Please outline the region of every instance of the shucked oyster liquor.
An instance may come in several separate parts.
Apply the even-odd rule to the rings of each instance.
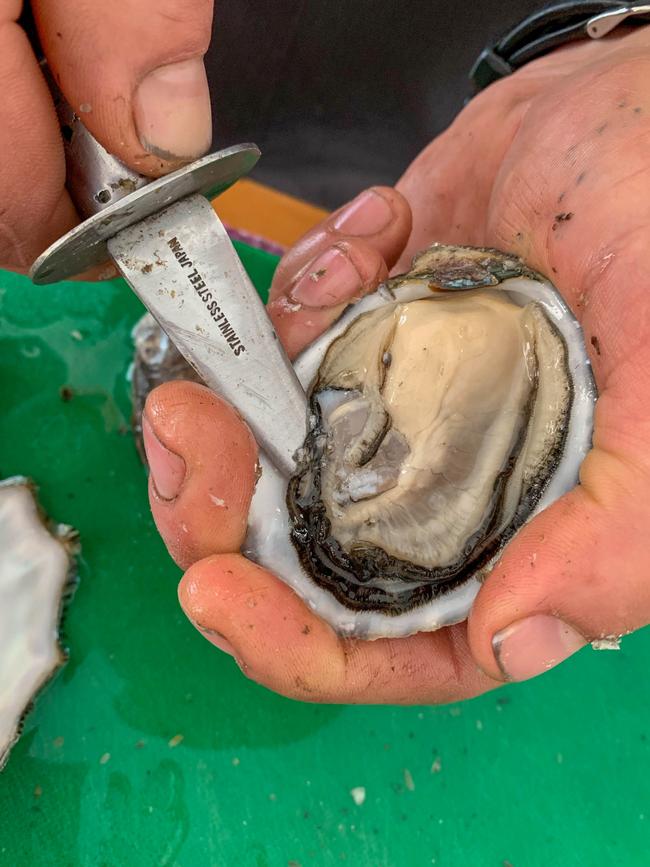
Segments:
[[[311,425],[293,478],[287,480],[266,460],[253,502],[245,553],[277,573],[341,633],[372,638],[436,629],[465,618],[483,577],[505,545],[525,522],[576,484],[580,465],[590,445],[596,391],[579,324],[553,286],[518,260],[493,250],[435,245],[415,258],[411,272],[393,279],[354,306],[298,359],[295,368],[310,397]]]

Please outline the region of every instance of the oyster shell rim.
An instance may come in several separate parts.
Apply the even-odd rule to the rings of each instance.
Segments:
[[[554,285],[546,278],[512,255],[487,247],[474,247],[434,244],[413,258],[412,270],[387,280],[373,292],[345,309],[337,321],[295,359],[295,367],[303,386],[311,386],[328,345],[340,335],[356,317],[385,303],[402,302],[428,296],[432,290],[463,291],[481,288],[500,288],[516,297],[525,296],[515,283],[519,280],[531,281],[539,287],[536,298],[567,343],[568,365],[575,396],[569,415],[566,440],[574,444],[560,456],[557,468],[524,525],[577,482],[579,468],[591,445],[594,410],[597,392],[580,324]],[[395,637],[436,629],[465,619],[483,579],[499,557],[503,548],[472,577],[430,601],[397,615],[369,610],[354,611],[335,599],[329,591],[321,588],[303,568],[289,538],[289,521],[280,514],[287,509],[284,497],[287,483],[261,454],[262,475],[252,502],[244,553],[256,562],[272,570],[314,610],[341,634],[366,638]],[[279,526],[286,525],[285,544],[295,556],[274,556],[273,549],[283,542]],[[449,262],[464,254],[466,268],[448,268]],[[567,472],[572,478],[568,481],[558,481]],[[272,512],[262,503],[270,501]]]

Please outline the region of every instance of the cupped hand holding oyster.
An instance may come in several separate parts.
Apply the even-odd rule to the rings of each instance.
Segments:
[[[483,582],[467,622],[398,639],[361,640],[340,635],[271,572],[241,555],[256,478],[257,447],[247,428],[231,408],[197,383],[170,383],[152,392],[145,410],[144,435],[152,476],[150,486],[153,515],[174,559],[188,570],[180,586],[180,601],[191,620],[216,645],[232,652],[247,675],[282,693],[306,700],[362,702],[443,702],[472,696],[506,679],[521,680],[543,672],[589,642],[637,629],[650,620],[650,584],[646,579],[645,539],[650,520],[650,467],[646,451],[650,416],[648,283],[650,264],[645,237],[650,218],[650,185],[645,167],[650,118],[646,29],[603,44],[579,45],[538,61],[473,100],[450,129],[431,144],[411,166],[395,190],[380,187],[363,194],[307,235],[282,261],[273,284],[269,311],[290,356],[295,357],[337,321],[348,304],[385,282],[389,269],[407,271],[413,254],[435,242],[505,249],[554,282],[583,328],[600,393],[591,451],[582,464],[579,484],[518,529]],[[416,442],[400,440],[400,426],[418,434],[417,418],[401,422],[391,440],[377,394],[393,366],[392,338],[408,310],[383,309],[369,334],[359,326],[341,356],[361,351],[379,335],[388,343],[364,395],[365,403],[319,404],[335,437],[342,438],[346,473],[337,476],[341,461],[328,464],[319,481],[339,510],[354,509],[364,522],[377,520],[360,509],[370,474],[375,488],[393,484],[385,454],[399,457]],[[527,382],[516,376],[517,334],[527,333],[549,344],[560,368],[565,364],[556,331],[533,310],[525,315],[509,309],[513,328],[493,332],[500,362],[513,378],[504,400]],[[329,357],[321,378],[326,387],[350,395],[358,385],[341,379],[348,367]],[[487,370],[487,389],[494,390],[500,379]],[[522,392],[515,413],[532,398]],[[310,498],[303,485],[293,499]],[[378,541],[391,529],[380,523]],[[554,404],[561,410],[562,388]]]

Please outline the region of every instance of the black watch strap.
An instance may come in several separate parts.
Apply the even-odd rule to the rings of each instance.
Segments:
[[[629,25],[650,23],[650,4],[627,5],[595,0],[595,2],[567,2],[556,4],[534,13],[511,30],[496,43],[487,47],[481,53],[469,74],[476,90],[482,90],[493,82],[510,74],[526,63],[564,44],[581,39],[597,39],[605,36],[621,24]]]

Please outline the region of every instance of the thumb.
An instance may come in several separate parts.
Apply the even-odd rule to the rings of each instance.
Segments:
[[[479,593],[469,620],[469,641],[474,658],[485,672],[502,680],[524,681],[557,665],[593,640],[624,635],[650,622],[650,588],[646,541],[650,507],[647,503],[648,475],[611,454],[593,450],[582,465],[581,484],[534,519],[509,545]]]
[[[141,173],[157,176],[199,156],[210,148],[212,128],[209,92],[203,60],[211,35],[212,0],[128,0],[118,3],[99,3],[94,0],[32,0],[41,42],[54,76],[67,100],[93,135],[108,151]]]

